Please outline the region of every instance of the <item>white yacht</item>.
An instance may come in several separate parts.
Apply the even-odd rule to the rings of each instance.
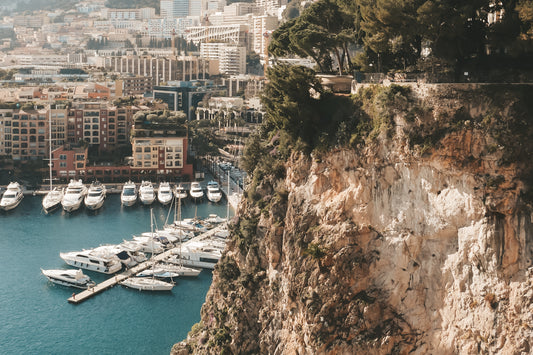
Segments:
[[[167,272],[175,273],[182,277],[195,277],[199,275],[201,271],[201,269],[192,268],[177,264],[169,263],[159,263],[155,265],[155,269],[158,270],[163,270]]]
[[[87,192],[87,188],[83,185],[82,180],[71,180],[67,187],[64,194],[63,198],[61,202],[63,209],[67,212],[71,212],[79,209],[84,198]]]
[[[20,203],[23,198],[22,188],[18,182],[12,182],[7,186],[7,190],[4,193],[0,201],[0,209],[7,211],[16,208]]]
[[[55,187],[52,190],[47,193],[43,199],[42,204],[43,210],[47,213],[48,213],[54,210],[60,206],[64,195],[64,191],[63,188]]]
[[[142,181],[141,186],[139,192],[141,202],[145,205],[149,205],[153,203],[155,199],[155,192],[152,183],[149,181]]]
[[[135,204],[137,200],[137,193],[138,195],[136,184],[131,181],[129,181],[123,185],[123,188],[121,194],[121,202],[123,206],[131,206]]]
[[[106,274],[111,274],[119,271],[122,267],[121,261],[116,255],[112,253],[100,252],[92,250],[85,250],[81,251],[77,251],[64,253],[60,253],[60,257],[69,265],[81,268]]]
[[[88,190],[88,192],[84,200],[85,205],[88,209],[92,210],[96,210],[102,207],[103,204],[106,197],[106,190],[105,186],[98,181],[94,181],[91,185]]]
[[[180,274],[175,272],[168,271],[162,268],[155,268],[153,269],[147,269],[136,274],[136,276],[141,277],[151,277],[161,279],[168,279],[168,278],[172,279],[180,277]]]
[[[176,189],[175,193],[177,198],[184,199],[187,197],[187,191],[180,183],[180,185],[176,187]]]
[[[170,291],[174,287],[174,283],[167,282],[153,278],[137,277],[132,277],[120,282],[120,284],[124,286],[142,291]]]
[[[158,193],[157,197],[159,202],[164,205],[167,205],[172,201],[173,195],[170,185],[168,182],[161,182],[159,186]]]
[[[219,186],[218,182],[214,181],[209,181],[207,185],[207,197],[209,201],[216,203],[220,201],[222,197],[222,193]]]
[[[196,200],[196,199],[200,199],[203,197],[204,193],[202,188],[199,182],[193,182],[191,183],[190,192],[190,196]]]
[[[180,265],[203,268],[213,269],[221,257],[222,251],[217,248],[213,248],[205,246],[191,246],[187,245],[182,247],[178,254],[174,255],[167,260],[168,262]]]
[[[79,269],[76,270],[72,269],[66,270],[58,269],[42,270],[41,268],[42,273],[46,276],[48,280],[52,282],[60,285],[74,287],[82,289],[86,289],[92,287],[96,285],[92,280]]]
[[[117,245],[103,245],[93,249],[93,252],[96,253],[106,255],[116,255],[117,257],[124,266],[130,268],[134,266],[147,260],[146,255],[141,251],[139,247],[133,248],[122,243]]]

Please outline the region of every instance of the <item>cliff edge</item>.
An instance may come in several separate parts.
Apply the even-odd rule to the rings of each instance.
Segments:
[[[414,85],[411,89],[370,87],[359,93],[360,109],[376,123],[364,139],[351,139],[353,145],[305,154],[292,149],[288,160],[279,159],[261,171],[256,170],[231,229],[230,242],[214,273],[213,282],[201,312],[201,322],[194,326],[187,339],[173,347],[172,354],[201,353],[326,354],[531,353],[533,344],[533,233],[530,185],[532,181],[532,155],[533,88],[526,86],[490,86]],[[280,153],[275,137],[270,136],[263,145],[270,156]],[[379,99],[384,91],[388,98],[385,106]]]

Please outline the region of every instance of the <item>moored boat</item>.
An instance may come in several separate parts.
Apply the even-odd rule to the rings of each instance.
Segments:
[[[107,274],[111,274],[119,271],[122,267],[121,261],[115,254],[111,253],[97,252],[93,250],[85,250],[81,251],[77,251],[64,253],[60,253],[60,257],[69,265],[80,268]]]
[[[55,187],[52,190],[47,193],[43,199],[42,204],[43,210],[47,213],[48,213],[54,210],[60,206],[61,206],[61,202],[64,194],[64,192],[63,188]]]
[[[197,200],[202,198],[204,194],[203,190],[199,182],[192,182],[191,185],[189,193],[191,197]]]
[[[98,181],[94,181],[91,185],[88,190],[87,194],[85,197],[84,202],[86,207],[91,210],[96,210],[102,207],[103,204],[106,197],[106,190],[105,186]]]
[[[41,268],[41,272],[46,276],[48,280],[52,282],[60,285],[79,288],[84,289],[95,286],[95,282],[92,281],[89,276],[85,275],[80,269],[75,270],[73,269],[63,270],[65,269],[58,269],[42,270]]]
[[[20,203],[23,198],[22,188],[18,182],[12,182],[7,186],[7,189],[4,193],[0,201],[0,209],[7,211],[16,208]]]
[[[161,182],[159,186],[157,197],[159,202],[164,205],[167,205],[172,201],[173,195],[170,185],[168,182]]]
[[[170,291],[174,287],[174,283],[167,282],[153,278],[139,277],[132,277],[127,279],[120,282],[120,284],[124,286],[142,291]]]
[[[87,188],[83,185],[82,180],[71,180],[67,187],[61,202],[63,209],[67,212],[71,212],[79,209],[87,192]]]
[[[222,193],[219,186],[218,182],[214,181],[209,181],[207,185],[207,197],[209,201],[216,203],[220,201],[222,197]]]
[[[153,203],[156,197],[154,189],[152,183],[149,181],[142,181],[141,186],[139,192],[141,202],[145,205],[149,205]]]
[[[137,197],[138,193],[136,185],[131,181],[129,181],[123,185],[123,188],[121,194],[121,204],[124,206],[131,206],[135,204],[137,200]]]

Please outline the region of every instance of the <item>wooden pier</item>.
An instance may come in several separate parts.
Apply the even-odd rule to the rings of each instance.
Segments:
[[[117,274],[91,288],[83,291],[77,294],[73,294],[68,300],[69,303],[75,304],[79,304],[95,295],[100,293],[114,286],[124,280],[136,275],[136,274],[149,268],[155,262],[163,261],[173,254],[174,250],[178,251],[179,247],[171,249],[155,256],[151,259],[135,266],[119,274]],[[182,244],[185,246],[191,242],[205,239],[213,235],[223,228],[219,226],[197,236]]]

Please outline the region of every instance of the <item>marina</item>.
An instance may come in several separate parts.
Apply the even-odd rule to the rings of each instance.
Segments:
[[[131,277],[151,267],[154,262],[163,261],[167,259],[178,251],[179,247],[170,249],[154,257],[154,261],[150,260],[146,261],[108,279],[95,286],[77,294],[73,294],[68,300],[69,303],[78,304],[97,294],[106,290]],[[182,247],[186,247],[190,244],[199,242],[208,238],[222,230],[222,227],[217,227],[183,243]]]
[[[99,292],[97,297],[90,297],[77,305],[66,301],[81,290],[52,283],[43,276],[41,269],[56,269],[71,268],[59,258],[59,253],[96,247],[105,244],[119,244],[135,235],[139,235],[150,230],[150,208],[139,204],[129,207],[121,207],[119,191],[108,195],[103,207],[97,211],[81,210],[68,214],[60,209],[47,215],[41,209],[42,196],[26,195],[21,205],[12,211],[0,213],[0,257],[5,271],[0,278],[0,301],[5,319],[0,330],[0,336],[3,340],[2,352],[7,354],[26,353],[89,353],[168,354],[174,343],[185,338],[193,325],[200,320],[200,310],[211,282],[211,270],[204,270],[195,278],[179,278],[172,292],[153,293],[139,291],[122,287],[107,287],[105,292]],[[195,204],[187,199],[182,205],[182,215],[184,219],[192,218],[196,215],[205,218],[211,214],[226,217],[226,205],[209,203]],[[155,202],[151,207],[158,226],[162,227],[170,209]],[[113,277],[100,273],[83,270],[98,286]]]

